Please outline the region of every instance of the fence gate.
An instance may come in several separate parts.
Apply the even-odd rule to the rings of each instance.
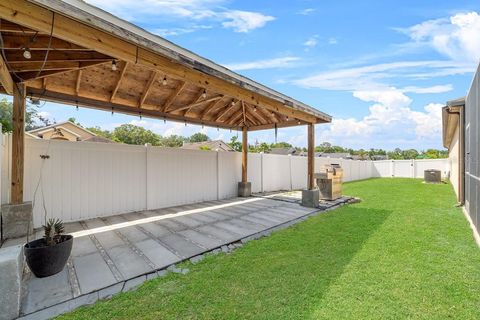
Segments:
[[[479,133],[480,114],[479,110],[480,104],[479,100],[480,98],[480,88],[479,69],[475,75],[471,88],[467,96],[465,106],[465,207],[477,229],[480,231],[480,212],[479,204],[480,182],[480,165],[479,160],[480,156],[479,139]]]

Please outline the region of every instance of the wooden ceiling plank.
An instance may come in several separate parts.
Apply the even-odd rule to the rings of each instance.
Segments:
[[[241,80],[222,74],[212,74],[212,70],[194,61],[190,62],[180,57],[162,55],[129,42],[116,35],[92,27],[57,13],[55,17],[55,27],[52,34],[59,39],[67,40],[75,44],[113,57],[117,59],[134,63],[164,72],[169,76],[198,86],[205,87],[219,93],[263,107],[269,110],[274,110],[280,113],[288,114],[295,108],[297,118],[310,123],[327,122],[331,119],[326,115],[315,115],[290,101],[284,99]],[[42,7],[24,0],[2,0],[0,4],[0,18],[6,19],[10,21],[41,32],[49,33],[51,29],[52,12]]]
[[[125,62],[121,69],[115,86],[113,90],[110,98],[110,102],[114,102],[113,101],[118,90],[121,84],[121,82],[124,76],[129,64],[128,62]]]
[[[243,113],[243,111],[240,107],[239,110],[235,111],[229,118],[225,120],[226,123],[231,124],[237,120],[242,117]]]
[[[152,71],[148,82],[145,88],[139,101],[139,108],[141,108],[145,101],[148,95],[159,75],[156,71]]]
[[[68,51],[50,50],[48,57],[48,62],[67,62],[74,61],[81,62],[108,61],[113,59],[106,55],[93,51]],[[21,63],[28,64],[33,62],[42,63],[45,58],[46,50],[31,50],[31,59],[25,59],[23,55],[23,50],[7,50],[5,52],[6,60],[11,63],[16,62],[14,63],[21,64]]]
[[[45,71],[38,73],[38,71],[22,72],[16,73],[18,77],[22,79],[22,82],[28,82],[32,80],[39,79],[41,79],[45,77],[54,76],[65,73],[71,72],[77,70],[86,69],[90,67],[93,67],[102,64],[106,62],[83,62],[80,64],[80,68],[65,70],[55,70]]]
[[[168,110],[174,101],[180,93],[184,88],[186,84],[186,83],[182,81],[175,89],[167,99],[163,106],[161,110],[161,112],[168,112]]]
[[[6,92],[7,93],[11,95],[13,94],[14,84],[14,82],[10,74],[10,72],[7,65],[4,60],[2,56],[0,54],[0,82]]]
[[[73,61],[68,62],[46,62],[45,64],[42,62],[20,63],[14,62],[9,62],[10,69],[14,72],[23,72],[36,71],[40,70],[44,71],[63,70],[76,69],[81,66],[81,63]]]

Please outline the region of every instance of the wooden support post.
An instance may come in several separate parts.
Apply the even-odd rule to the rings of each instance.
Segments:
[[[307,156],[308,160],[308,190],[313,190],[314,188],[314,138],[315,134],[314,129],[314,125],[315,124],[312,123],[308,124],[308,152]]]
[[[12,145],[12,166],[11,189],[11,204],[18,204],[23,203],[23,189],[24,167],[24,139],[25,123],[26,101],[26,95],[25,84],[21,83],[17,83],[13,85],[13,114],[12,118],[13,122]]]
[[[247,181],[247,169],[248,149],[248,134],[247,127],[243,125],[242,132],[242,182],[246,183]]]

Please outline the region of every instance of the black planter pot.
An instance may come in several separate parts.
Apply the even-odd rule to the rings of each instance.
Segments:
[[[36,277],[42,278],[43,277],[47,277],[58,273],[62,271],[70,255],[74,238],[70,235],[61,235],[62,242],[59,243],[52,246],[45,246],[44,238],[32,241],[26,244],[24,248],[27,263],[30,269]]]

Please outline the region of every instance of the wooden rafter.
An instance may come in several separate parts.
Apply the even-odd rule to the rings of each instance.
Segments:
[[[250,114],[262,124],[268,123],[268,121],[259,111],[255,106],[251,107],[253,106],[246,104],[247,107],[250,112]]]
[[[246,116],[245,105],[243,101],[242,102],[241,106],[242,105],[243,121],[246,125],[247,123]]]
[[[235,108],[238,102],[238,101],[236,102],[232,99],[231,105],[230,106],[225,108],[224,110],[219,113],[215,119],[216,123],[218,121],[224,116],[228,113]]]
[[[83,62],[80,68],[64,70],[55,70],[43,71],[39,73],[37,69],[37,71],[21,72],[16,73],[17,76],[22,79],[23,83],[34,79],[42,79],[42,78],[61,74],[71,72],[75,70],[84,69],[95,66],[105,63],[106,62]]]
[[[128,67],[129,62],[125,62],[123,66],[117,79],[116,85],[112,91],[111,97],[110,98],[110,102],[114,102],[113,101],[118,90],[121,84],[121,82],[123,78]]]
[[[224,106],[223,96],[222,98],[213,103],[206,107],[204,109],[200,115],[201,120],[202,119],[205,119],[207,115],[211,112],[215,110],[221,106],[224,107],[225,105]]]
[[[13,89],[14,83],[12,78],[8,69],[8,67],[4,60],[2,56],[0,54],[0,82],[4,89],[8,94],[13,94]]]
[[[197,101],[186,106],[183,106],[173,110],[171,111],[179,111],[186,110],[188,111],[193,108],[203,105],[203,104],[211,102],[216,101],[222,98],[222,96],[214,96],[216,97],[211,97],[207,99],[198,101],[198,98],[196,99]],[[186,115],[186,112],[185,113]]]
[[[225,122],[229,124],[232,124],[239,119],[242,118],[243,112],[243,111],[240,107],[239,110],[235,111]]]
[[[29,35],[19,35],[17,34],[13,35],[3,34],[3,41],[5,50],[10,50],[14,49],[16,50],[21,49],[26,46],[32,51],[39,50],[48,50],[50,45],[50,50],[81,50],[83,51],[88,49],[54,37],[52,37],[51,44],[49,35],[40,35],[35,37],[34,41],[32,41],[33,36]]]
[[[51,62],[49,61],[44,64],[41,62],[22,63],[14,62],[9,63],[11,71],[18,73],[19,72],[26,72],[42,70],[43,71],[68,70],[81,68],[84,62],[69,61],[71,62]]]
[[[81,69],[77,71],[77,75],[75,87],[75,92],[78,96],[80,90],[81,82],[81,81],[83,70],[81,70]]]
[[[106,55],[92,51],[64,51],[50,50],[48,57],[48,62],[72,62],[70,61],[82,62],[105,61],[112,60],[112,58]],[[46,50],[31,50],[31,58],[27,60],[23,56],[23,50],[5,50],[6,61],[14,63],[13,62],[20,64],[29,64],[35,62],[43,62],[45,58]]]
[[[168,97],[161,110],[161,112],[168,112],[168,110],[176,98],[184,88],[186,84],[185,82],[181,82],[174,90],[169,97]]]
[[[157,72],[153,71],[152,71],[148,82],[140,98],[138,107],[141,108],[145,101],[153,85],[157,79],[159,75]]]

